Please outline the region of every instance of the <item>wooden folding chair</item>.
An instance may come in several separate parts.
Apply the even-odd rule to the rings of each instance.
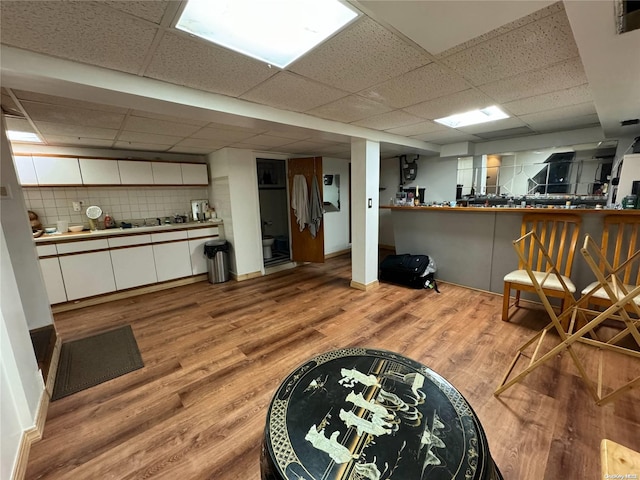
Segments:
[[[563,291],[569,292],[567,285],[536,233],[533,230],[514,242],[514,247],[528,274],[534,287],[551,319],[550,323],[522,346],[518,348],[515,356],[494,394],[498,396],[507,389],[520,381],[541,365],[563,351],[568,351],[588,390],[599,406],[614,400],[623,393],[640,385],[640,376],[603,396],[602,384],[604,365],[602,353],[599,358],[598,377],[595,382],[591,379],[575,351],[573,345],[578,342],[598,347],[601,352],[605,349],[640,359],[640,352],[616,345],[614,339],[606,342],[584,337],[604,321],[610,318],[620,318],[625,324],[627,334],[631,334],[640,347],[640,334],[637,327],[637,322],[631,319],[625,309],[640,295],[640,286],[628,291],[623,288],[617,297],[606,282],[614,283],[615,269],[606,276],[600,273],[598,284],[585,296],[577,300],[573,299],[570,305],[557,316],[541,284],[551,278],[561,284]],[[591,295],[600,287],[611,294],[611,306],[601,313],[585,308]],[[542,278],[538,278],[525,257],[526,246],[530,249],[537,249],[546,260],[549,267]],[[560,339],[560,343],[538,358],[547,333],[555,329]],[[519,359],[525,355],[524,351],[535,344],[534,351],[526,368],[512,378],[510,378]],[[585,255],[590,255],[593,241],[587,234],[585,245],[581,251]],[[590,266],[600,272],[596,262],[591,258],[587,260]],[[573,332],[577,319],[584,323],[583,327]],[[635,255],[627,261],[632,262],[640,258],[640,255]],[[563,325],[568,323],[569,327],[566,332]]]

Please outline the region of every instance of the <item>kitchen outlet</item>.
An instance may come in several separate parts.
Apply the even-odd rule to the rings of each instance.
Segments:
[[[81,206],[82,202],[72,202],[73,210],[73,211],[78,212],[82,211],[81,210]]]

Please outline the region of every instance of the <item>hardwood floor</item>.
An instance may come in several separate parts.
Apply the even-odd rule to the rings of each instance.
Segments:
[[[204,282],[55,315],[55,323],[63,342],[126,324],[132,325],[146,367],[50,404],[43,439],[32,447],[26,479],[259,479],[259,456],[267,407],[276,388],[289,372],[308,358],[325,351],[346,346],[364,346],[395,351],[423,363],[448,379],[469,401],[483,424],[493,457],[507,480],[601,479],[599,447],[603,437],[640,451],[640,394],[636,389],[604,408],[594,405],[567,353],[558,357],[497,398],[492,395],[516,348],[547,322],[545,312],[520,309],[509,324],[500,320],[502,297],[441,283],[439,293],[385,284],[367,292],[350,288],[350,257],[341,255],[322,264],[306,266],[239,283],[211,284]],[[639,374],[638,362],[617,355],[605,369],[605,384],[612,385]],[[594,372],[596,349],[580,345],[580,355]]]

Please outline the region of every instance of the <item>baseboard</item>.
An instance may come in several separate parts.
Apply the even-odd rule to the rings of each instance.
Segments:
[[[372,289],[377,288],[379,285],[378,279],[366,285],[352,280],[349,285],[353,288],[364,291],[368,291]]]
[[[263,276],[262,272],[260,271],[255,271],[257,272],[253,272],[245,274],[240,275],[234,274],[231,275],[235,280],[239,282]]]
[[[328,259],[348,254],[352,251],[351,250],[350,248],[346,249],[345,249],[327,254],[324,256],[325,260]]]
[[[51,308],[53,313],[58,313],[82,308],[140,295],[154,292],[199,282],[208,279],[208,274],[200,274],[193,276],[187,277],[180,279],[167,281],[162,283],[139,287],[128,290],[117,292],[60,304],[52,305]]]
[[[42,392],[35,420],[35,425],[23,432],[17,454],[16,462],[13,470],[12,480],[23,480],[25,476],[30,452],[31,445],[38,441],[42,438],[50,397],[45,387]]]
[[[395,250],[395,245],[393,245],[379,244],[379,249],[388,250],[396,251]]]

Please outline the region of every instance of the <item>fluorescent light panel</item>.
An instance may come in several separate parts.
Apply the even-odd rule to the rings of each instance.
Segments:
[[[452,128],[459,128],[472,125],[484,123],[506,118],[510,117],[496,106],[491,106],[479,110],[475,110],[438,119],[434,121]]]
[[[310,50],[357,17],[358,13],[344,4],[335,0],[189,0],[177,23],[176,28],[235,51],[278,67],[283,68]]]
[[[9,140],[16,142],[41,143],[43,143],[41,139],[35,133],[31,132],[15,131],[11,130],[7,130],[7,136]]]

